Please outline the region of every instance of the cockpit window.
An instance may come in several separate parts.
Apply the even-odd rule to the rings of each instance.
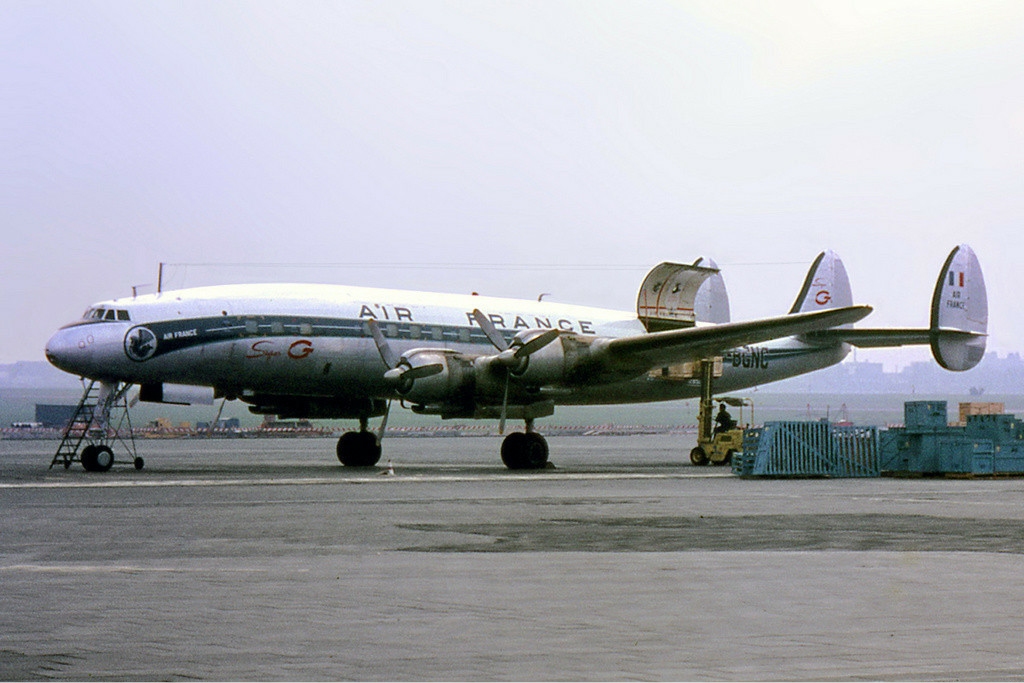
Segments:
[[[83,319],[88,320],[105,320],[130,321],[131,317],[129,311],[124,309],[108,309],[101,307],[87,309],[83,315]]]

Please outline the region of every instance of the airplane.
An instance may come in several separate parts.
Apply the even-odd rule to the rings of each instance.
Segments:
[[[825,250],[814,261],[788,314],[733,323],[724,280],[715,262],[701,258],[692,264],[662,263],[652,269],[641,283],[635,312],[517,299],[332,285],[294,284],[219,285],[167,291],[97,302],[79,319],[59,329],[46,343],[46,359],[60,369],[101,383],[97,425],[105,427],[113,397],[138,384],[141,402],[212,404],[215,398],[242,400],[253,414],[274,414],[282,418],[358,419],[360,428],[340,436],[335,451],[341,464],[351,467],[375,467],[382,454],[381,440],[392,402],[444,419],[498,419],[500,433],[509,419],[525,421],[525,431],[508,433],[501,445],[501,458],[509,469],[542,469],[548,464],[548,444],[534,428],[534,420],[552,415],[556,405],[620,404],[685,399],[760,385],[824,368],[843,361],[852,348],[928,344],[941,367],[957,372],[973,368],[983,357],[987,338],[987,294],[979,261],[968,244],[955,246],[942,265],[933,293],[929,328],[869,329],[852,327],[873,309],[854,304],[847,272],[838,254]],[[91,471],[106,471],[114,461],[99,428],[81,464]],[[369,430],[370,418],[383,417],[378,431]]]

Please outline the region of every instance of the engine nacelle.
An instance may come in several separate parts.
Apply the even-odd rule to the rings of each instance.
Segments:
[[[418,404],[439,403],[461,403],[472,396],[475,382],[472,358],[452,350],[444,349],[413,349],[402,356],[394,369],[388,373],[397,382],[395,391],[405,399]]]
[[[590,353],[590,346],[595,338],[562,333],[557,339],[522,358],[509,368],[513,379],[517,384],[537,387],[563,384],[571,380],[570,375],[581,367]],[[524,339],[520,340],[519,334],[512,343],[512,348],[529,342],[529,333],[521,333]]]
[[[566,352],[565,343],[569,340],[564,337],[559,337],[552,342],[523,358],[517,364],[510,366],[510,371],[517,382],[523,384],[540,386],[560,383],[564,380],[566,373]]]

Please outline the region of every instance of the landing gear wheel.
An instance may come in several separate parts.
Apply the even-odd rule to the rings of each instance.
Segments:
[[[114,455],[112,449],[104,445],[89,444],[82,451],[80,459],[84,469],[91,472],[105,472],[111,469],[114,462]]]
[[[96,453],[96,472],[105,472],[111,469],[115,459],[112,449],[107,446],[98,446]]]
[[[337,457],[342,464],[348,467],[372,467],[378,462],[381,456],[381,447],[373,433],[368,431],[351,431],[343,434],[339,439],[336,449]]]
[[[545,468],[547,464],[549,451],[547,443],[543,436],[534,432],[514,432],[505,438],[501,447],[501,459],[509,470],[537,470]]]
[[[83,467],[86,471],[93,472],[97,471],[97,446],[91,444],[84,447],[80,456],[80,460]]]
[[[699,466],[703,466],[708,464],[709,460],[708,456],[699,445],[691,450],[690,457],[692,464]]]
[[[145,465],[144,459],[141,457],[137,457],[133,460],[133,464],[136,470],[142,470]]]

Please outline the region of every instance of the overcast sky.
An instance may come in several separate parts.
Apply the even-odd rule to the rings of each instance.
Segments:
[[[736,320],[785,313],[798,293],[806,268],[821,249],[835,249],[845,261],[857,302],[874,305],[871,326],[927,326],[930,295],[942,261],[953,246],[967,241],[982,261],[990,297],[990,351],[1019,351],[1024,325],[1017,300],[1024,278],[1024,2],[782,2],[198,2],[7,2],[0,3],[0,201],[3,229],[0,310],[0,361],[41,360],[48,335],[96,301],[153,289],[159,264],[303,264],[307,267],[176,266],[167,268],[168,287],[231,281],[304,280],[537,298],[633,310],[641,277],[657,262],[711,256],[722,266]]]

